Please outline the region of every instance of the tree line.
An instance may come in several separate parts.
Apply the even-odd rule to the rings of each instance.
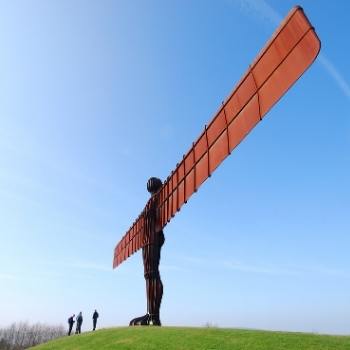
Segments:
[[[20,322],[18,323],[14,323],[9,326],[4,328],[0,328],[0,350],[20,350],[28,348],[48,341],[66,335],[65,328],[61,325],[52,326],[45,324],[37,323],[32,325],[27,322]]]

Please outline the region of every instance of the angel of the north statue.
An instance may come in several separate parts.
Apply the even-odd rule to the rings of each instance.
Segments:
[[[113,266],[116,267],[142,247],[144,275],[146,281],[147,313],[130,321],[130,325],[161,325],[160,316],[160,308],[163,292],[163,287],[159,271],[160,254],[164,239],[163,229],[187,201],[190,197],[236,147],[315,60],[320,50],[320,41],[301,7],[297,6],[292,9],[250,66],[243,77],[220,107],[215,115],[175,168],[163,183],[160,179],[153,177],[148,180],[147,188],[151,195],[145,207],[115,248]]]

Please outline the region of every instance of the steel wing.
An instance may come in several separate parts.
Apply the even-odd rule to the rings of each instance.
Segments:
[[[320,50],[320,41],[301,7],[294,7],[280,25],[262,50],[250,66],[240,81],[195,142],[166,180],[158,193],[159,199],[159,206],[158,210],[162,228],[170,221],[191,196],[258,123],[272,107],[298,79],[315,60]],[[113,266],[115,268],[144,245],[144,231],[145,217],[147,209],[147,205],[120,241],[115,248]]]

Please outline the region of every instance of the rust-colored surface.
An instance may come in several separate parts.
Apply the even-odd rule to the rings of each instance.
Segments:
[[[159,224],[163,228],[190,197],[230,153],[235,148],[314,61],[320,49],[320,41],[301,7],[295,7],[290,12],[252,64],[231,94],[225,101],[214,117],[171,174],[166,180],[157,194],[159,200],[158,213],[160,220]],[[149,202],[145,208],[115,248],[113,267],[115,268],[132,254],[144,246],[144,228]]]

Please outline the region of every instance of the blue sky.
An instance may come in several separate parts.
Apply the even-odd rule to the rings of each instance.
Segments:
[[[100,313],[100,326],[126,325],[130,319],[145,312],[145,291],[141,255],[137,253],[116,269],[112,270],[113,248],[143,207],[148,197],[146,182],[151,175],[165,178],[186,151],[276,28],[278,22],[295,3],[289,0],[155,1],[42,1],[0,1],[0,296],[1,303],[0,326],[21,320],[64,323],[70,314],[82,311],[85,316],[83,330],[90,330],[92,312],[96,307]],[[223,327],[240,327],[350,334],[350,223],[350,91],[348,1],[305,1],[301,3],[322,40],[321,55],[316,62],[191,199],[165,230],[166,242],[162,252],[161,273],[165,289],[161,312],[163,325],[201,326],[207,322]]]

